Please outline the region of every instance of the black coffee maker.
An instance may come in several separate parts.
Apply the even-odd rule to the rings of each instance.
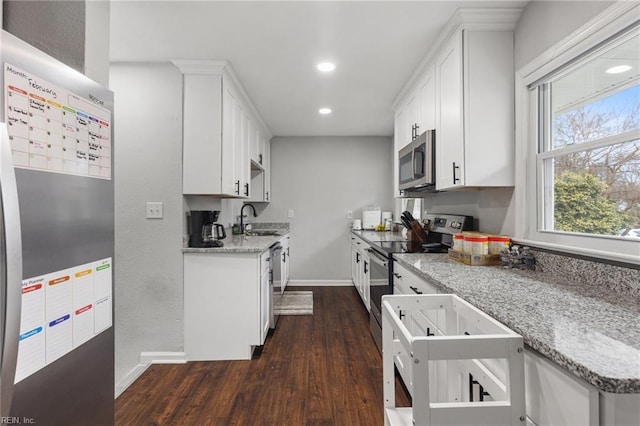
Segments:
[[[218,219],[220,211],[191,211],[188,218],[190,234],[189,247],[221,247],[225,244],[220,240],[226,238],[226,233],[222,224],[215,223]]]

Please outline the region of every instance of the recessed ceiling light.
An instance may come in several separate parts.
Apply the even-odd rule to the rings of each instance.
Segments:
[[[329,108],[320,108],[318,112],[323,115],[326,115],[331,113],[333,111]]]
[[[623,73],[630,70],[632,67],[629,65],[618,65],[620,66],[615,66],[608,69],[606,71],[607,74],[616,74]]]
[[[317,69],[322,72],[330,72],[334,70],[335,70],[335,64],[330,62],[322,62],[317,65]]]

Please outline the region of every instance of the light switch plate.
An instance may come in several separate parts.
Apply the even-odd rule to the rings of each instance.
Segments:
[[[293,218],[294,216],[294,210],[290,209],[289,211],[288,209],[288,218]]]
[[[147,202],[146,205],[146,217],[149,219],[162,219],[163,217],[163,203],[161,202]]]

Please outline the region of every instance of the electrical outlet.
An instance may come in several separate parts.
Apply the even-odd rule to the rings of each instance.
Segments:
[[[348,212],[347,210],[347,219],[352,219],[353,217],[353,213],[350,209]]]
[[[149,219],[162,219],[163,217],[163,203],[161,202],[147,202],[146,205],[146,217]]]
[[[288,218],[293,218],[294,216],[294,210],[290,209],[289,211],[288,209]]]

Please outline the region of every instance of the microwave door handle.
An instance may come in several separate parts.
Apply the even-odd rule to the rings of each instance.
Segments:
[[[412,156],[412,179],[415,179],[416,177],[416,169],[415,154],[415,150],[412,150],[411,154]]]
[[[415,150],[413,152],[413,174],[414,178],[419,177],[417,176],[422,177],[424,174],[424,155],[423,151]],[[416,160],[419,155],[420,159],[420,162],[416,161]],[[418,165],[420,165],[420,171],[418,171]]]

